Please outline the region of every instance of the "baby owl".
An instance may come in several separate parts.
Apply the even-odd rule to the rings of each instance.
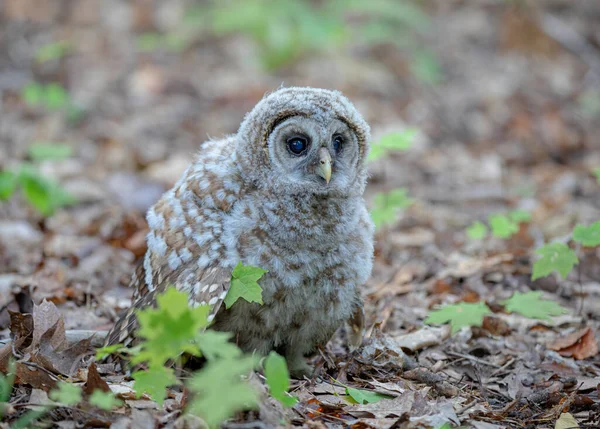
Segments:
[[[156,296],[171,284],[188,293],[191,304],[210,304],[211,329],[232,332],[237,343],[244,351],[265,355],[274,350],[286,357],[293,376],[308,375],[313,371],[303,358],[319,345],[324,345],[344,321],[354,325],[356,335],[362,321],[362,303],[359,288],[371,274],[373,249],[373,227],[363,199],[367,176],[365,161],[370,145],[370,128],[348,99],[339,92],[321,89],[292,87],[280,89],[263,98],[244,119],[237,133],[220,140],[207,141],[179,181],[147,213],[150,231],[147,236],[148,249],[132,280],[135,289],[133,306],[117,323],[107,338],[107,344],[132,343],[137,325],[134,310],[154,305]],[[240,298],[229,310],[221,305],[229,287],[232,270],[240,260],[245,265],[257,266],[269,271],[260,281],[264,304],[250,303]]]

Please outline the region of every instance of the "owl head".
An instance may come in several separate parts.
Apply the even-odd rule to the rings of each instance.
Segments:
[[[291,87],[280,89],[266,96],[245,117],[235,138],[237,160],[241,167],[245,180],[251,181],[257,186],[275,193],[294,194],[347,196],[363,194],[367,176],[365,162],[370,147],[370,128],[351,102],[338,91],[310,88]]]

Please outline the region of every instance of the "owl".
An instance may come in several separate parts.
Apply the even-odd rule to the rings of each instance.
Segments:
[[[293,376],[311,375],[312,369],[304,359],[320,345],[324,345],[344,322],[350,323],[353,341],[361,340],[362,302],[359,289],[371,274],[374,229],[363,198],[367,177],[365,162],[370,146],[370,128],[351,102],[338,91],[310,88],[291,87],[277,90],[264,97],[245,117],[237,133],[222,139],[207,141],[177,183],[148,212],[147,253],[133,275],[132,284],[135,288],[132,307],[116,324],[107,337],[107,344],[123,343],[127,345],[134,341],[137,325],[135,310],[154,305],[157,295],[171,285],[188,294],[190,304],[210,304],[210,329],[229,332],[242,350],[265,355],[274,350],[283,355]],[[263,305],[239,299],[228,310],[222,304],[229,288],[232,270],[240,261],[245,265],[256,266],[268,271],[259,282],[262,289]]]

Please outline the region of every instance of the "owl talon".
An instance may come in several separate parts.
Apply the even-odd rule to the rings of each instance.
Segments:
[[[297,379],[301,379],[305,377],[311,378],[314,372],[314,367],[306,362],[303,358],[299,358],[289,363],[289,368],[291,377]]]

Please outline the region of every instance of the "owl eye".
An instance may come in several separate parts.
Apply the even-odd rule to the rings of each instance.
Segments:
[[[298,155],[302,153],[307,149],[308,145],[308,140],[304,137],[299,136],[295,136],[290,138],[286,141],[289,149],[292,153]]]
[[[339,152],[342,148],[342,147],[344,140],[343,136],[342,136],[338,134],[333,136],[333,147],[336,152]]]

